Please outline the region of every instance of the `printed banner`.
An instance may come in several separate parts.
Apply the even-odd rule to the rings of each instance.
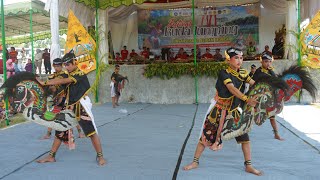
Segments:
[[[86,74],[96,69],[96,62],[95,55],[96,43],[83,26],[71,10],[69,11],[68,22],[68,28],[66,46],[66,51],[64,52],[68,52],[72,49],[73,49],[77,59],[78,63],[78,68]]]
[[[302,45],[302,65],[311,67],[312,68],[320,68],[320,10],[314,17],[310,23],[307,27],[301,34],[300,41]]]
[[[254,5],[210,8],[201,8],[195,9],[195,29],[197,44],[201,47],[212,47],[225,49],[231,46],[237,47],[243,50],[252,42],[256,47],[259,43],[259,19],[260,9],[259,4],[252,4]],[[193,48],[193,42],[192,9],[176,9],[174,10],[142,10],[138,11],[138,40],[139,48],[146,47],[154,50],[164,48]]]

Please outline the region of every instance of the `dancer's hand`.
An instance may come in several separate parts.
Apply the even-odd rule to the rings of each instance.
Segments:
[[[38,77],[36,77],[36,80],[43,86],[46,84]]]
[[[252,97],[254,98],[250,98],[247,100],[247,104],[253,107],[255,107],[258,102],[257,99],[259,97]]]

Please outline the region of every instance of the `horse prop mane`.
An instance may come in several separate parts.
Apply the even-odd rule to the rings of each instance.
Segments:
[[[221,137],[224,141],[241,135],[246,133],[250,131],[253,125],[253,122],[259,126],[263,124],[270,117],[280,113],[283,109],[284,105],[284,102],[289,100],[298,90],[304,89],[309,92],[312,98],[315,99],[317,89],[313,82],[309,73],[303,68],[295,65],[290,67],[282,73],[277,77],[269,77],[257,80],[254,85],[250,88],[247,94],[249,98],[257,97],[258,104],[254,108],[246,104],[245,103],[241,110],[242,112],[240,119],[236,119],[231,116],[227,116],[221,133]]]
[[[59,131],[65,131],[74,127],[78,124],[74,114],[71,110],[63,110],[58,112],[54,112],[50,111],[51,107],[48,107],[47,98],[49,99],[48,93],[43,86],[38,83],[34,74],[29,72],[21,72],[11,77],[4,82],[0,89],[5,89],[4,97],[13,97],[12,106],[15,111],[23,114],[24,118],[31,121]]]

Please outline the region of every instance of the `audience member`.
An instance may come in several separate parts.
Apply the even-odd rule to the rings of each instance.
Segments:
[[[121,59],[123,60],[127,60],[128,58],[129,53],[127,49],[127,46],[123,46],[123,50],[121,50]]]
[[[33,67],[35,69],[31,61],[31,59],[28,59],[27,64],[25,66],[25,70],[28,72],[33,72]]]
[[[205,59],[212,59],[213,57],[213,56],[210,52],[210,48],[206,48],[206,53],[202,55],[202,58]]]
[[[138,56],[138,55],[133,48],[132,51],[129,56],[131,57],[129,58],[132,58],[136,56]]]
[[[18,62],[18,60],[17,58],[14,62],[14,66],[15,74],[19,73],[23,71],[21,64],[21,63]]]
[[[223,61],[223,57],[220,53],[220,49],[218,47],[215,51],[215,54],[213,56],[214,61]]]
[[[121,61],[123,59],[120,57],[120,53],[118,52],[117,52],[115,58],[116,61]]]
[[[45,73],[47,74],[51,74],[51,67],[50,56],[50,52],[49,54],[47,47],[46,49],[45,47],[44,52],[42,55],[43,60],[44,58]]]
[[[270,51],[269,50],[269,46],[267,45],[266,44],[265,49],[262,53],[263,54],[267,54],[271,56],[272,56],[272,52]]]
[[[43,55],[42,57],[43,52],[39,49],[37,49],[36,52],[36,54],[34,58],[35,59],[35,63],[36,69],[38,69],[39,74],[41,74],[42,62]],[[35,71],[36,73],[36,70]]]
[[[7,74],[7,78],[9,78],[15,74],[14,64],[12,59],[8,59],[6,63]]]
[[[11,47],[10,50],[9,54],[9,58],[12,59],[13,63],[17,58],[18,52],[14,50],[16,49],[13,47]]]
[[[143,51],[141,52],[141,56],[145,58],[145,59],[149,59],[149,52],[148,52],[146,47],[143,47]]]

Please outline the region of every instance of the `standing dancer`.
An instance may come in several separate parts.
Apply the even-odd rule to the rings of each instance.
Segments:
[[[119,106],[119,99],[121,95],[121,91],[124,87],[125,80],[129,81],[128,80],[127,76],[123,76],[119,73],[120,71],[120,67],[119,65],[115,65],[115,69],[111,76],[111,81],[110,85],[111,89],[112,105],[114,109],[117,106]]]
[[[261,67],[258,68],[253,75],[254,82],[255,81],[269,76],[276,76],[273,70],[273,67],[271,66],[273,61],[273,57],[267,53],[263,53],[260,59],[261,63]],[[275,116],[271,116],[270,118],[270,122],[273,129],[274,134],[274,138],[283,141],[281,140],[285,140],[280,137],[278,130],[277,124],[275,118]]]
[[[92,103],[91,105],[90,99],[87,95],[90,85],[87,77],[77,66],[74,53],[71,51],[64,56],[62,60],[63,60],[65,68],[69,71],[69,78],[58,79],[54,79],[50,80],[44,82],[38,79],[37,80],[41,85],[46,86],[68,84],[67,89],[66,102],[67,100],[67,108],[72,109],[75,113],[77,119],[86,136],[90,138],[95,149],[97,154],[96,159],[97,163],[101,166],[107,163],[103,156],[102,149],[100,141],[94,121],[93,115],[91,111]],[[48,156],[44,157],[44,158],[37,161],[38,163],[55,162],[56,161],[55,156],[60,146],[62,141],[56,136]]]
[[[244,83],[247,82],[252,85],[254,82],[250,77],[248,72],[244,69],[240,69],[243,61],[243,54],[241,50],[234,48],[229,48],[226,52],[226,59],[230,66],[225,70],[221,70],[218,76],[216,87],[217,92],[215,98],[216,103],[215,104],[207,116],[203,125],[201,135],[194,156],[193,162],[183,167],[184,170],[190,170],[198,167],[199,163],[199,160],[206,146],[213,150],[220,150],[222,147],[222,142],[220,136],[221,130],[225,119],[227,115],[231,115],[235,118],[240,118],[240,115],[237,109],[243,101],[251,106],[255,106],[257,103],[256,99],[250,98],[243,94],[244,88]],[[250,146],[249,135],[246,133],[242,135],[235,138],[237,142],[241,144],[244,158],[245,171],[259,176],[262,175],[262,172],[254,168],[251,163],[251,150]]]
[[[54,108],[58,108],[59,111],[65,108],[65,93],[66,85],[57,85],[55,86],[50,86],[49,88],[54,96],[53,103]],[[48,77],[50,79],[48,80],[58,78],[56,79],[68,78],[68,76],[69,76],[67,72],[63,71],[62,67],[63,63],[61,59],[59,58],[57,58],[53,60],[53,67],[55,71],[53,75]],[[42,139],[49,139],[51,136],[52,132],[52,128],[48,128],[47,131],[46,135],[43,136]],[[85,137],[83,133],[81,131],[81,127],[78,125],[77,124],[78,136],[79,138],[83,138]]]

